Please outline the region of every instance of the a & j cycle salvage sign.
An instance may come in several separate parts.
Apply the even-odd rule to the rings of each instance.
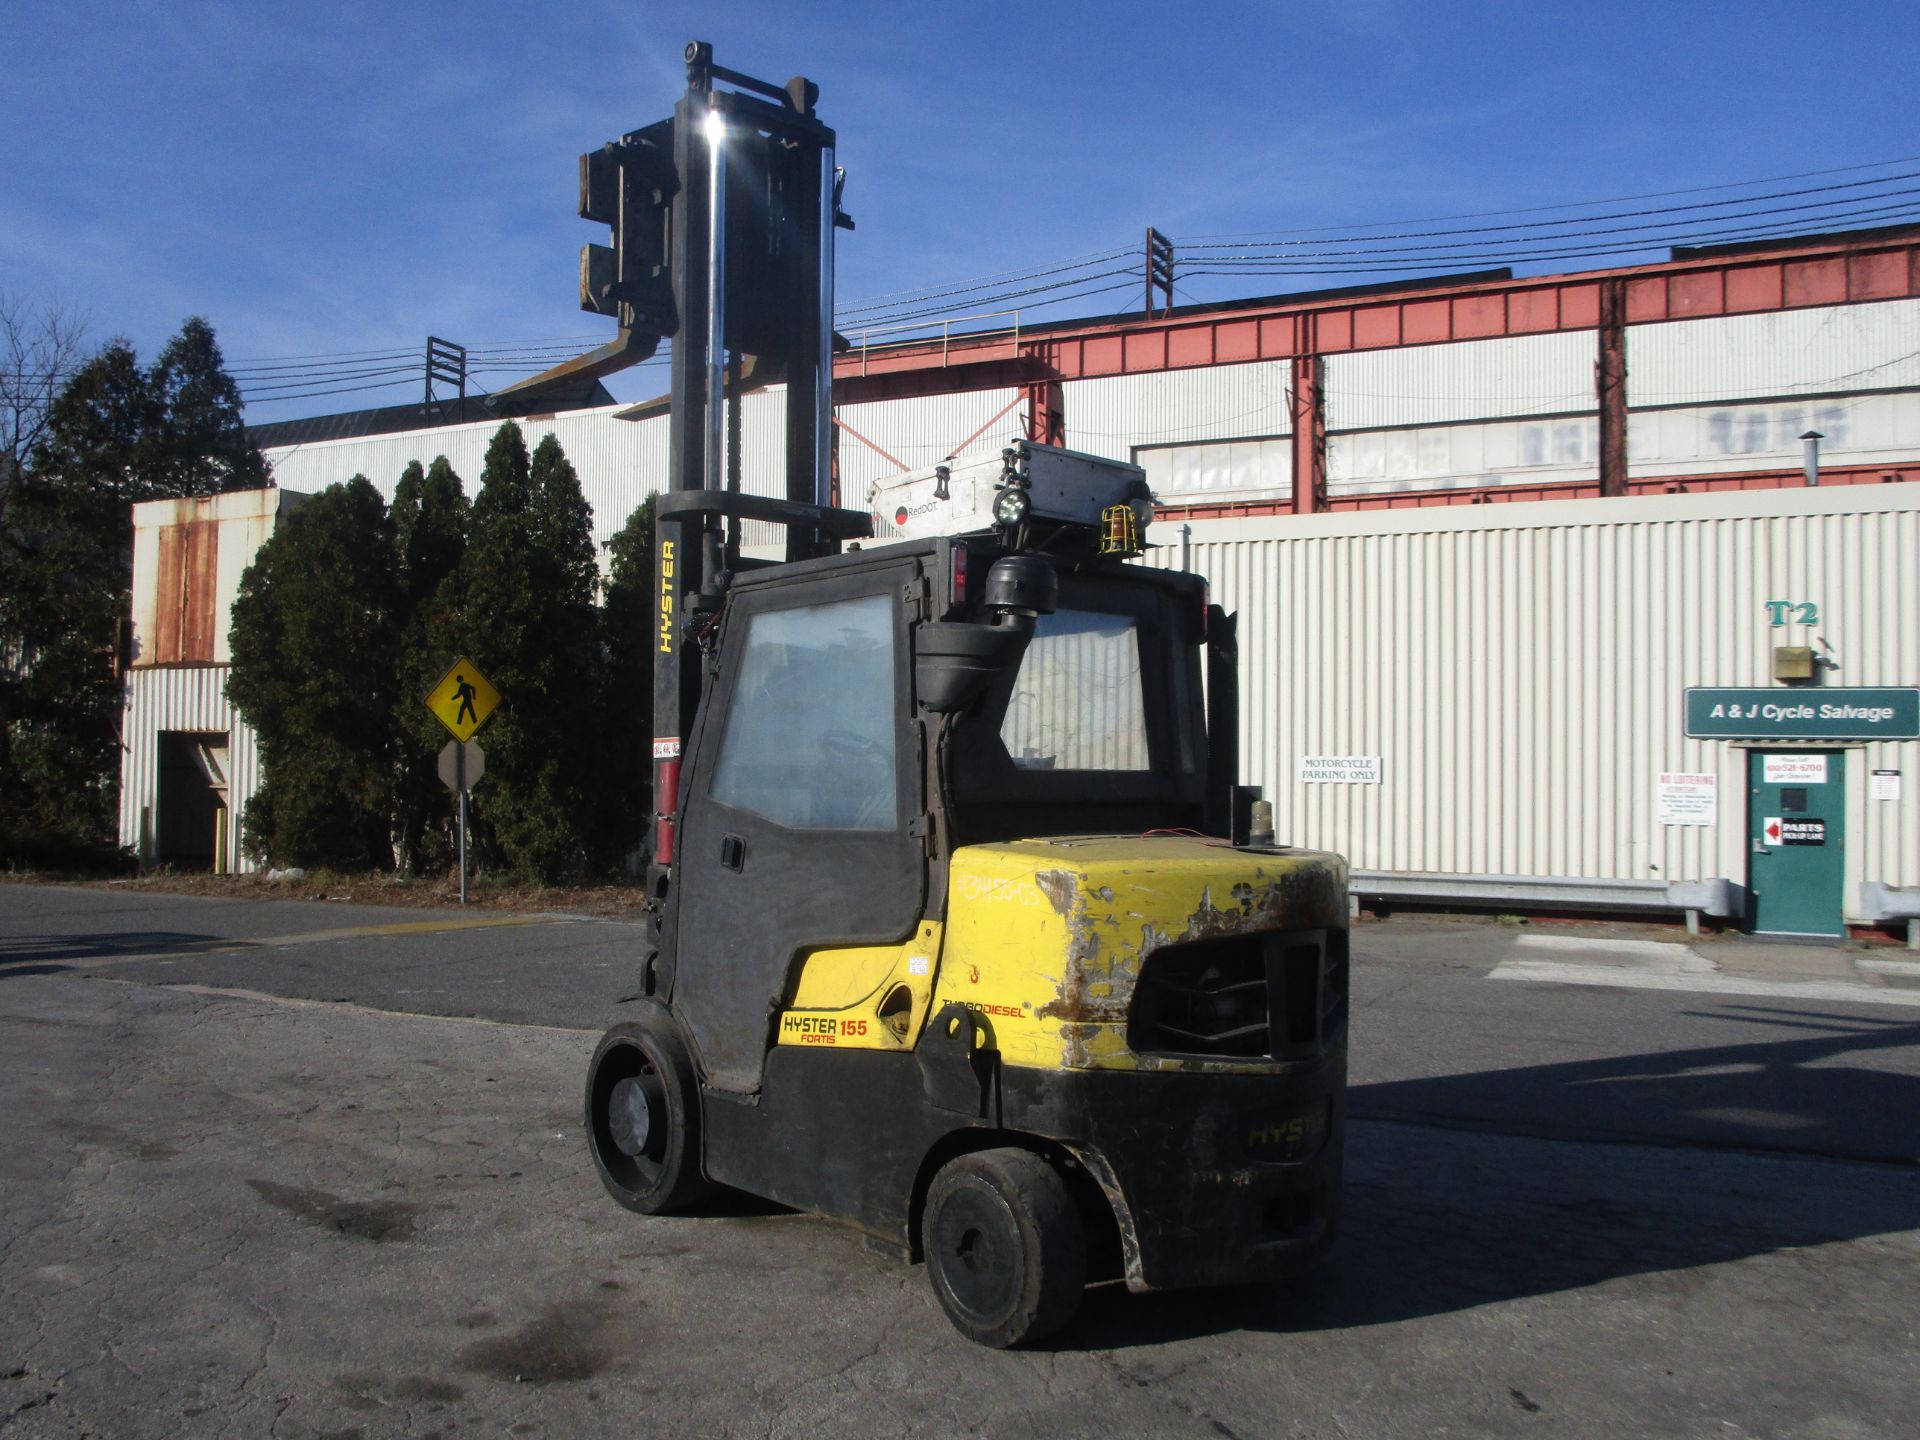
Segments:
[[[1819,687],[1801,690],[1757,687],[1753,688],[1688,688],[1685,693],[1684,733],[1689,737],[1720,738],[1876,739],[1889,740],[1920,738],[1920,688]]]

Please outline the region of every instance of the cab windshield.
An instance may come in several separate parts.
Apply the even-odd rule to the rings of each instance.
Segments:
[[[955,715],[948,744],[941,749],[944,784],[954,804],[953,818],[962,841],[1082,833],[1110,833],[1198,825],[1203,812],[1206,752],[1198,626],[1187,622],[1188,597],[1146,576],[1063,576],[1057,609],[1039,618],[1018,665],[1008,667],[977,704]]]
[[[1138,625],[1132,617],[1069,608],[1040,617],[1021,663],[1000,727],[1000,738],[1013,765],[1019,770],[1102,771],[1143,771],[1150,768]]]

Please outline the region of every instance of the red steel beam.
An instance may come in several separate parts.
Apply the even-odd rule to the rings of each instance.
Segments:
[[[1602,491],[1597,479],[1431,490],[1394,491],[1323,498],[1319,509],[1329,513],[1392,509],[1425,508],[1601,497]],[[1805,488],[1804,470],[1796,469],[1640,477],[1628,481],[1625,493],[1632,495]],[[1286,500],[1215,501],[1194,505],[1156,505],[1155,523],[1242,518],[1294,514],[1293,502]],[[1920,463],[1890,465],[1821,467],[1820,487],[1920,482]]]
[[[1326,482],[1326,437],[1324,403],[1324,369],[1321,355],[1307,352],[1294,361],[1291,392],[1292,510],[1298,514],[1309,514],[1321,508]]]
[[[1034,364],[1051,379],[1067,380],[1327,353],[1600,328],[1603,286],[1619,285],[1626,325],[1920,296],[1920,238],[1883,236],[1727,256],[1704,257],[1571,275],[1474,282],[1454,287],[1354,298],[1296,302],[1173,317],[1113,319],[1011,339],[1007,333],[844,353],[835,364],[835,388],[859,378],[869,385],[892,376],[896,394],[924,394],[940,372],[980,359]]]

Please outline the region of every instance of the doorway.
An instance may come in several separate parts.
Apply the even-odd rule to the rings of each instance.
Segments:
[[[1844,752],[1755,751],[1748,755],[1749,803],[1749,930],[1758,934],[1837,938],[1845,936],[1843,896],[1845,828]]]
[[[227,869],[228,811],[228,737],[224,732],[161,731],[159,735],[157,814],[153,860],[176,868],[224,873]]]

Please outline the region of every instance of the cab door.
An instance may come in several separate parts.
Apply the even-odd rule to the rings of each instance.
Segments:
[[[911,822],[920,814],[921,763],[911,707],[906,590],[918,567],[909,562],[850,575],[734,592],[726,619],[722,666],[700,720],[681,818],[673,931],[672,1004],[691,1035],[704,1081],[712,1088],[746,1095],[759,1089],[774,1014],[790,992],[801,956],[818,947],[902,942],[922,915],[926,861]]]

